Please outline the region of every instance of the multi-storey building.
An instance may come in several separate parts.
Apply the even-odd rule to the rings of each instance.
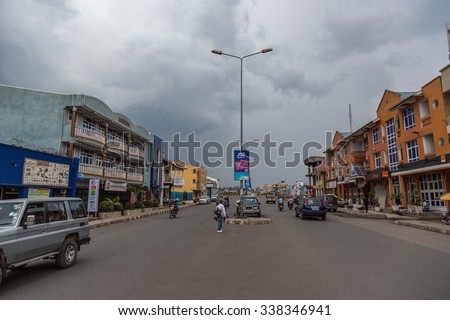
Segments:
[[[374,190],[382,208],[386,204],[393,204],[395,195],[401,194],[401,205],[405,207],[425,200],[432,211],[445,211],[449,209],[449,204],[438,199],[450,189],[450,65],[441,70],[441,75],[423,86],[419,92],[396,92],[389,90],[385,91],[377,109],[377,118],[351,134],[336,133],[332,147],[326,150],[327,182],[328,191],[333,192],[342,197],[347,197],[355,192],[367,194],[369,190]]]
[[[192,165],[188,163],[179,160],[175,160],[174,162],[179,168],[184,168],[183,172],[183,176],[182,183],[174,184],[172,192],[172,197],[174,197],[185,200],[191,200],[200,197],[206,191],[207,175],[206,169],[202,167]]]
[[[61,94],[21,88],[0,85],[0,105],[3,115],[0,119],[0,142],[7,144],[24,145],[39,150],[79,159],[79,179],[77,183],[76,195],[83,198],[87,198],[89,179],[100,179],[101,189],[100,198],[115,196],[120,196],[123,201],[129,201],[128,185],[137,185],[151,191],[151,179],[152,147],[152,135],[144,128],[134,124],[125,115],[113,112],[104,102],[94,97],[80,94]]]

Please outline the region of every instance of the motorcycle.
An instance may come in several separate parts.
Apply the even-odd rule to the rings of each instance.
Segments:
[[[172,204],[169,209],[169,219],[176,218],[178,211],[178,207],[176,205]]]
[[[289,210],[292,210],[293,208],[294,203],[292,202],[288,202],[288,206]]]
[[[284,204],[282,203],[278,203],[278,207],[279,211],[282,211],[284,208]]]

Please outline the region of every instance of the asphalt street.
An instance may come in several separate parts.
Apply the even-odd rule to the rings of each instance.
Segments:
[[[217,233],[212,211],[214,205],[196,206],[181,210],[177,219],[171,219],[165,214],[102,227],[91,230],[92,244],[81,248],[76,266],[65,270],[57,270],[52,261],[37,262],[22,270],[12,272],[0,288],[0,299],[202,299],[370,299],[450,299],[450,249],[448,236],[418,229],[401,227],[390,221],[346,218],[329,214],[327,221],[295,219],[293,211],[286,210],[279,212],[274,204],[263,204],[263,214],[272,219],[272,224],[258,225],[225,225],[223,233]]]

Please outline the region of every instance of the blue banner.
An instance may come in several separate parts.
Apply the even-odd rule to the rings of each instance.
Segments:
[[[248,180],[249,178],[249,151],[245,150],[242,151],[238,150],[234,150],[234,180],[237,181],[244,180]]]

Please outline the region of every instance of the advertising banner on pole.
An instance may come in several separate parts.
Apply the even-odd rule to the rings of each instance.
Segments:
[[[244,180],[248,180],[249,178],[249,151],[245,150],[242,151],[238,150],[234,150],[234,180],[237,181]]]
[[[87,210],[89,213],[92,212],[97,212],[98,210],[98,203],[100,188],[100,184],[99,180],[95,179],[91,179],[89,182],[88,206]]]
[[[251,189],[252,188],[251,185],[251,179],[247,179],[249,180],[245,180],[245,189]]]

